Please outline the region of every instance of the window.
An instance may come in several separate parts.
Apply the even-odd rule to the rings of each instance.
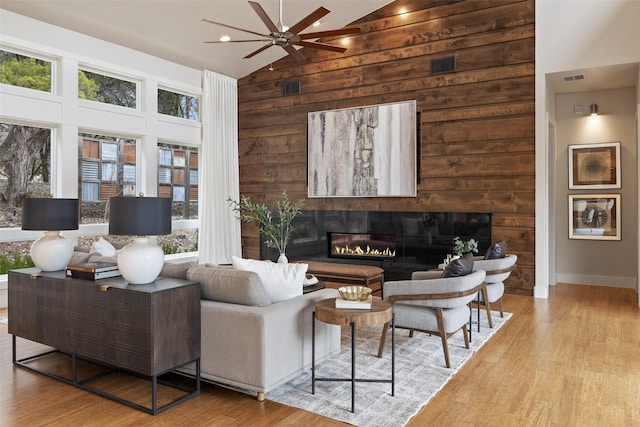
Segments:
[[[197,218],[198,208],[198,149],[190,147],[183,147],[164,144],[160,144],[158,158],[158,197],[170,197],[173,202],[173,219],[184,219]]]
[[[199,121],[199,98],[184,94],[162,89],[158,89],[158,113],[192,120]]]
[[[96,135],[80,134],[79,142],[80,160],[80,180],[79,187],[81,210],[80,216],[82,224],[107,222],[108,217],[108,199],[113,196],[134,196],[136,192],[136,140]]]
[[[31,197],[47,197],[51,192],[51,148],[52,134],[51,129],[19,125],[0,122],[0,228],[21,228],[22,223],[21,208],[23,198],[27,195]],[[9,260],[8,265],[0,267],[4,275],[6,269],[25,267],[33,264],[17,264],[10,262],[17,258],[25,261],[28,257],[31,241],[4,241],[0,246],[0,259]]]
[[[84,69],[78,69],[78,96],[82,99],[84,99],[131,108],[137,108],[137,96],[138,84],[135,82],[102,74]]]
[[[0,50],[0,82],[6,84],[48,92],[52,92],[52,62],[48,60],[20,54],[4,50]]]

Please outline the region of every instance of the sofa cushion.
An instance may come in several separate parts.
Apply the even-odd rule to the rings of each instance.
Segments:
[[[169,262],[165,262],[161,271],[159,275],[162,277],[167,277],[177,279],[186,280],[186,275],[188,270],[192,267],[196,266],[198,264],[195,262],[175,262],[173,263]]]
[[[76,265],[83,264],[89,261],[91,254],[87,252],[74,251],[72,255],[71,259],[68,264],[71,265]]]
[[[497,259],[504,258],[506,254],[506,242],[504,240],[495,243],[490,246],[485,254],[484,259],[486,260],[493,259]]]
[[[232,262],[235,269],[239,270],[252,271],[258,274],[263,284],[273,303],[290,299],[303,294],[303,284],[306,272],[308,268],[308,264],[298,263],[274,263],[271,261],[262,261],[242,258],[233,256]]]
[[[266,306],[272,303],[259,276],[253,272],[236,270],[231,268],[208,267],[200,265],[195,265],[188,270],[186,274],[187,280],[195,281],[201,284],[201,299],[250,306]]]
[[[100,262],[113,263],[117,263],[117,257],[115,256],[103,256],[98,253],[91,252],[90,255],[88,262]]]
[[[474,259],[472,253],[468,253],[463,256],[452,261],[447,265],[443,272],[441,276],[443,278],[452,277],[456,277],[465,276],[469,274],[473,271]]]

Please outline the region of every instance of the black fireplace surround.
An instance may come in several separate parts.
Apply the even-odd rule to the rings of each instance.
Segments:
[[[385,280],[397,280],[410,279],[413,272],[437,267],[452,250],[455,236],[465,240],[473,238],[479,242],[478,255],[483,255],[491,243],[491,213],[416,212],[311,210],[304,210],[294,221],[295,231],[292,239],[288,244],[286,254],[290,261],[305,260],[373,265],[383,268],[385,272]],[[334,254],[332,239],[347,243],[353,249],[357,246],[362,249],[352,254]],[[268,248],[261,237],[261,258],[275,261],[279,255],[275,249]],[[384,255],[366,254],[367,245],[370,249],[388,250]]]

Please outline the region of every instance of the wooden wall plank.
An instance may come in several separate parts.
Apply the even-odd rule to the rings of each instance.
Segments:
[[[507,292],[532,295],[535,266],[535,128],[535,0],[497,0],[475,1],[439,0],[398,0],[357,21],[363,32],[350,37],[351,45],[344,55],[305,48],[300,51],[308,60],[301,64],[288,57],[274,63],[274,71],[261,70],[238,81],[239,113],[240,189],[242,194],[272,206],[285,189],[291,199],[305,198],[305,209],[350,210],[492,212],[493,241],[506,240],[509,251],[519,255],[518,267],[506,283]],[[307,116],[309,112],[407,100],[416,99],[420,123],[418,195],[414,198],[307,198]],[[242,225],[242,240],[244,256],[259,258],[259,236],[256,226]],[[454,55],[456,62],[455,73],[430,74],[430,60]],[[283,83],[300,81],[301,94],[282,96]],[[401,7],[409,12],[400,16]]]

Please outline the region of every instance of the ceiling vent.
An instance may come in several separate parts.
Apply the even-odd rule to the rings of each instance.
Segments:
[[[446,73],[455,71],[455,57],[451,56],[453,57],[449,57],[431,60],[430,64],[430,68],[431,74]]]
[[[296,81],[294,82],[287,82],[283,83],[282,89],[282,93],[283,95],[287,95],[300,94],[300,81]]]
[[[584,74],[577,74],[575,75],[563,76],[562,79],[564,82],[579,81],[584,80],[585,78]]]

